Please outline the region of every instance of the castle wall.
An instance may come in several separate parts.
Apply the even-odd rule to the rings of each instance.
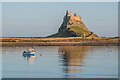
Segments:
[[[71,16],[70,20],[71,19],[76,20],[78,21],[81,21],[81,17],[79,16]]]
[[[73,12],[69,12],[68,11],[67,16],[73,16],[72,13]]]
[[[74,16],[73,17],[72,12],[67,12],[67,16],[71,17],[70,18],[70,19],[78,21],[81,21],[81,17],[80,16],[76,16],[77,14]]]

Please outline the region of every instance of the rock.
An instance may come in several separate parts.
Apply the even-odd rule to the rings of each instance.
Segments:
[[[68,12],[67,10],[66,14],[63,19],[63,22],[60,27],[58,31],[59,32],[50,36],[47,37],[87,37],[91,36],[94,37],[98,37],[95,33],[88,30],[88,29],[82,21],[80,16],[77,16],[76,12],[73,16],[72,13],[73,12]]]

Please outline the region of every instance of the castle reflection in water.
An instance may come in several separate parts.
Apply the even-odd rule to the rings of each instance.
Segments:
[[[76,77],[78,76],[81,77],[78,75],[75,74],[80,74],[81,69],[79,69],[83,66],[85,66],[83,60],[87,54],[85,54],[89,51],[89,47],[85,46],[84,47],[82,46],[83,47],[79,46],[80,47],[76,46],[62,46],[58,48],[58,50],[61,56],[61,60],[63,63],[64,68],[63,68],[66,73],[66,77],[71,77],[75,76],[73,77],[77,76]]]
[[[83,61],[86,56],[88,51],[90,51],[90,47],[86,46],[59,46],[58,48],[58,52],[60,56],[59,58],[60,62],[62,65],[59,65],[63,67],[63,72],[65,73],[65,77],[69,78],[72,77],[80,77],[80,75],[79,75],[81,71],[81,67],[84,66],[85,66]],[[27,55],[23,55],[23,57],[27,59],[29,63],[29,64],[33,64],[34,62],[35,56]]]

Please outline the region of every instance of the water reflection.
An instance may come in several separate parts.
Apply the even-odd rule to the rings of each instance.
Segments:
[[[23,57],[27,59],[29,62],[29,64],[33,64],[35,57],[36,56],[32,55],[23,54]]]
[[[85,58],[86,54],[89,50],[89,47],[85,46],[86,47],[81,46],[83,47],[79,46],[80,47],[76,46],[61,46],[61,48],[60,46],[58,50],[61,56],[62,62],[63,62],[64,70],[66,73],[66,77],[79,77],[81,76],[75,74],[79,74],[81,70],[80,66],[81,68],[81,66],[85,66],[83,60]]]
[[[25,55],[22,54],[23,51],[28,49],[28,47],[24,47],[18,48],[11,47],[5,48],[5,46],[2,50],[2,59],[3,73],[3,77],[6,78],[14,77],[15,78],[56,78],[104,78],[117,78],[118,76],[118,46],[66,46],[68,47],[64,46],[42,46],[40,47],[35,47],[36,51],[35,56]],[[112,53],[106,51],[111,51],[112,49]],[[41,56],[39,55],[42,54]],[[59,54],[58,52],[59,50]]]

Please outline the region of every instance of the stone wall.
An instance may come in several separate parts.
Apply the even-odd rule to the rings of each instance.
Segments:
[[[67,12],[67,16],[73,16],[72,13],[73,12]]]
[[[70,19],[78,21],[81,21],[81,17],[79,16],[71,16],[71,18]]]
[[[76,12],[73,16],[72,13],[73,12],[69,12],[65,13],[68,14],[66,15],[70,17],[70,19],[78,21],[81,21],[81,17],[79,16],[77,16]]]

